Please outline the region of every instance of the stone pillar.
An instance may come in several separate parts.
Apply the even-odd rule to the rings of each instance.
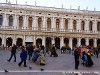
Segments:
[[[63,17],[59,20],[61,20],[60,23],[60,29],[63,30],[64,28],[64,21]]]
[[[93,21],[93,31],[97,31],[97,21],[95,21],[97,20]]]
[[[86,20],[85,29],[85,30],[89,30],[89,20]]]
[[[18,28],[18,22],[17,15],[15,15],[14,18],[14,23],[13,23],[15,30],[17,26]]]
[[[34,34],[33,39],[33,45],[37,46],[36,45],[36,38]]]
[[[78,41],[78,48],[81,44],[81,38],[79,36],[77,43]]]
[[[3,16],[3,26],[8,26],[7,15],[5,13]]]
[[[55,39],[56,38],[52,37],[52,44],[55,44]]]
[[[86,44],[88,47],[89,43],[89,38],[86,38]]]
[[[43,36],[42,39],[42,46],[43,44],[45,48],[45,36]]]
[[[95,37],[94,42],[94,47],[97,47],[97,39]]]
[[[81,22],[80,18],[77,22],[76,28],[77,30],[81,30]]]
[[[63,45],[64,47],[64,38],[62,37],[60,37],[60,49]]]
[[[32,27],[34,27],[34,31],[37,27],[37,21],[38,21],[36,16],[33,18]]]
[[[26,14],[23,19],[24,19],[23,24],[24,29],[26,29],[27,26],[28,28],[28,20]]]
[[[4,45],[5,48],[6,44],[6,36],[5,35],[1,35],[3,36],[2,39],[2,47]]]
[[[13,46],[15,44],[16,46],[16,39],[14,34],[13,36]]]
[[[71,18],[68,23],[68,29],[71,30],[73,29],[73,20]]]
[[[56,30],[55,18],[53,16],[51,23],[52,21],[51,27],[53,30],[53,32],[55,28]]]
[[[26,38],[25,40],[25,34],[23,37],[23,44],[25,47],[25,42]]]
[[[70,36],[69,41],[69,46],[72,50],[72,38]]]
[[[46,19],[44,15],[43,19],[43,23],[42,28],[46,28]]]

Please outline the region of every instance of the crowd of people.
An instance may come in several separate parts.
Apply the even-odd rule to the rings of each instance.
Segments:
[[[40,65],[44,66],[45,64],[45,58],[46,54],[49,54],[51,58],[52,57],[58,57],[58,55],[56,51],[57,51],[57,49],[55,45],[56,44],[51,45],[50,49],[47,48],[40,44],[36,46],[34,45],[28,44],[30,45],[24,46],[19,47],[21,48],[20,58],[21,60],[18,64],[19,68],[22,64],[23,63],[24,63],[24,67],[27,67],[27,58],[30,62],[31,61],[39,65]],[[71,54],[74,55],[75,63],[75,69],[78,69],[78,67],[81,59],[82,61],[83,66],[87,66],[89,67],[95,64],[93,62],[91,56],[95,56],[94,55],[98,58],[98,54],[100,53],[100,48],[97,48],[89,46],[82,46],[75,48],[71,49],[68,45],[68,47],[64,46],[62,46],[60,50],[61,50],[61,54],[65,53],[69,54],[73,53]],[[7,60],[9,63],[14,55],[14,62],[16,62],[16,50],[19,48],[15,45],[14,44],[11,50],[11,55],[9,59]]]

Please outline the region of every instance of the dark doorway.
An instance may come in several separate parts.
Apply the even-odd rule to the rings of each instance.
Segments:
[[[77,39],[75,38],[73,38],[73,43],[72,41],[73,47],[74,48],[78,47],[77,46]]]
[[[89,46],[93,46],[93,39],[90,39],[89,42]]]
[[[98,39],[97,42],[97,47],[99,47],[100,49],[100,39]]]
[[[10,47],[11,45],[12,47],[12,38],[10,37],[6,39],[6,46]]]
[[[60,49],[60,39],[61,38],[57,37],[55,39],[55,45],[57,49]]]
[[[40,38],[39,37],[36,41],[36,46],[42,45],[42,39]]]
[[[0,47],[2,44],[2,38],[0,38]]]
[[[64,38],[64,43],[67,48],[69,45],[69,39],[68,38]]]
[[[18,46],[22,46],[23,45],[23,41],[22,38],[17,38],[16,45]]]
[[[83,37],[81,40],[81,45],[84,46],[85,44],[85,39]]]

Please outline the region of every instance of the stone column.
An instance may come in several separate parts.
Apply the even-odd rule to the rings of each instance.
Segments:
[[[16,44],[16,39],[14,34],[13,36],[13,44],[17,45]]]
[[[44,15],[43,19],[43,23],[42,27],[43,29],[46,28],[46,19]]]
[[[24,19],[23,24],[24,29],[26,29],[27,26],[28,28],[28,20],[26,14],[23,19]]]
[[[8,24],[7,15],[5,13],[3,16],[3,26],[8,26]]]
[[[53,30],[53,32],[55,28],[56,30],[55,18],[53,16],[51,23],[52,21],[51,27]]]
[[[81,44],[81,38],[79,36],[77,43],[78,41],[78,48]]]
[[[34,34],[33,39],[33,45],[37,46],[36,45],[36,38]]]
[[[97,21],[95,21],[97,20],[93,21],[93,31],[97,31]]]
[[[52,37],[52,44],[55,44],[55,39],[56,38]]]
[[[86,38],[86,44],[88,47],[89,43],[89,38]]]
[[[71,18],[68,23],[68,29],[71,30],[73,29],[73,20]]]
[[[97,39],[95,37],[94,42],[94,47],[97,47]]]
[[[23,37],[23,44],[25,47],[25,42],[26,38],[25,40],[25,34]]]
[[[2,39],[2,47],[4,45],[5,48],[6,44],[6,36],[5,35],[1,35],[3,36]]]
[[[38,26],[36,25],[38,25],[37,22],[38,21],[36,16],[33,18],[32,27],[34,27],[34,30],[36,30]]]
[[[85,30],[89,30],[89,20],[86,20],[85,29]]]
[[[72,50],[72,38],[70,36],[69,41],[69,46]]]
[[[18,28],[18,22],[17,15],[15,13],[14,20],[13,24],[15,29],[16,29],[17,26]]]
[[[60,20],[60,29],[63,30],[64,28],[64,21],[63,16]]]
[[[80,18],[77,22],[76,28],[77,30],[81,30],[81,22]]]
[[[63,45],[64,47],[64,38],[62,37],[60,37],[60,49]]]
[[[43,44],[45,48],[45,36],[43,36],[42,39],[42,46]]]

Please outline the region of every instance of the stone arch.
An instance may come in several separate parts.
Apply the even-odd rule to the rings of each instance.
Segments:
[[[66,31],[68,28],[68,21],[69,20],[65,19],[65,26],[64,27]]]
[[[22,28],[23,26],[23,16],[19,16],[19,27]]]
[[[41,29],[42,27],[42,18],[40,16],[38,19],[38,29]]]
[[[28,19],[28,28],[32,28],[32,23],[33,19],[34,18],[30,17]]]
[[[13,26],[13,16],[11,14],[9,17],[9,26]]]
[[[94,39],[89,39],[89,46],[93,46],[94,41],[92,40]]]
[[[47,29],[51,29],[51,19],[49,17],[47,20]]]
[[[60,25],[60,20],[58,19],[56,19],[56,29],[59,29]]]
[[[93,29],[93,22],[91,20],[89,23],[89,30],[92,31]]]
[[[73,20],[73,30],[76,30],[77,21],[75,20]]]
[[[85,30],[85,21],[81,21],[81,30]]]

